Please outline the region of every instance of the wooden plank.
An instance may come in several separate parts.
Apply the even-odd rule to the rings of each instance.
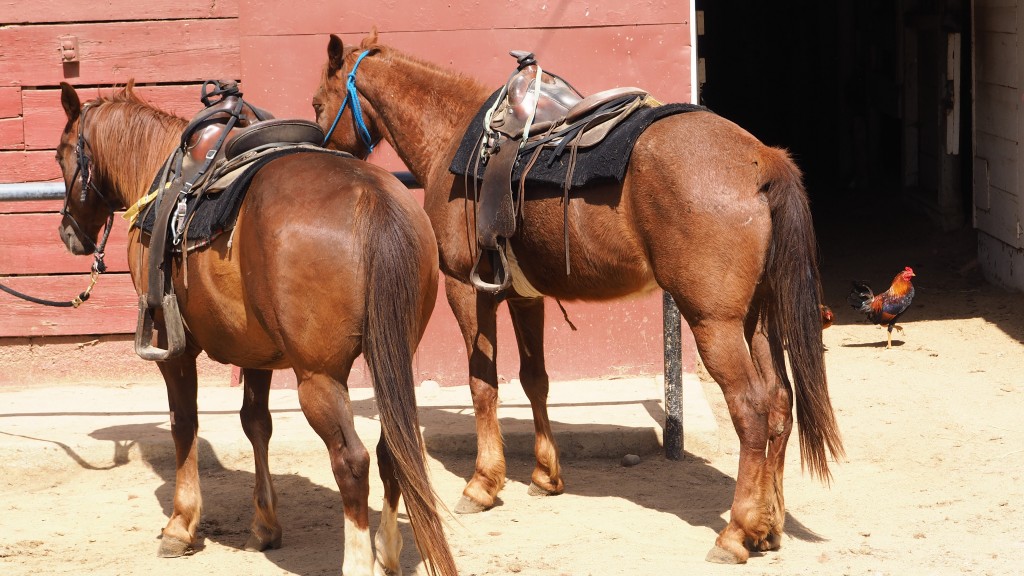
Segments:
[[[137,296],[128,274],[101,274],[89,300],[77,308],[59,308],[44,306],[20,299],[0,291],[0,303],[4,313],[0,315],[0,337],[35,337],[39,336],[125,334],[134,332],[137,319]],[[60,301],[70,300],[88,287],[90,278],[88,274],[76,275],[12,277],[0,278],[0,282],[11,288],[39,298]]]
[[[28,182],[58,180],[62,177],[59,167],[52,151],[0,151],[0,183]]]
[[[1012,34],[1016,32],[1016,13],[1017,7],[1013,5],[984,7],[977,5],[975,9],[975,30],[979,32],[999,32]]]
[[[0,118],[0,150],[19,150],[24,149],[24,122],[22,118],[18,117],[12,118]]]
[[[1015,141],[1019,140],[1019,129],[1017,125],[1018,112],[1018,95],[1016,89],[979,82],[975,89],[976,130],[1010,140]]]
[[[14,118],[22,115],[21,87],[0,87],[0,118]]]
[[[516,62],[507,54],[510,49],[533,50],[544,68],[559,73],[585,94],[617,86],[642,86],[664,102],[686,102],[690,95],[690,59],[689,34],[687,25],[662,25],[561,29],[554,35],[547,29],[489,30],[483,43],[479,31],[463,30],[455,31],[381,34],[381,41],[424,59],[466,74],[496,87],[505,82]],[[319,83],[319,71],[326,58],[327,34],[310,36],[276,37],[247,36],[242,39],[242,63],[249,97],[285,117],[312,118],[311,98]],[[348,35],[342,41],[357,43],[361,35]],[[307,62],[307,66],[295,67],[294,62]]]
[[[238,0],[177,0],[173,2],[140,2],[136,0],[105,0],[101,2],[68,2],[61,0],[0,0],[0,22],[11,24],[49,22],[76,22],[142,20],[186,19],[203,18],[229,18],[238,16]]]
[[[76,256],[68,252],[57,232],[62,218],[58,213],[38,214],[0,214],[0,274],[36,275],[58,273],[71,273],[87,271],[92,263],[92,257]],[[127,271],[127,223],[117,215],[105,251],[105,261],[111,273]]]
[[[993,188],[1008,191],[1017,191],[1019,174],[1018,167],[1018,150],[1019,146],[1017,142],[979,131],[976,135],[976,157],[985,159],[988,163],[989,184]]]
[[[140,83],[201,81],[213,78],[238,78],[240,74],[238,50],[239,31],[236,19],[131,22],[110,22],[68,25],[13,26],[0,28],[0,45],[5,47],[0,53],[0,85],[55,86],[64,80],[81,85],[108,85],[122,83],[133,77]],[[75,35],[79,41],[80,63],[62,64],[59,58],[56,39],[65,35]]]
[[[55,149],[66,124],[66,117],[60,101],[60,90],[54,89],[24,91],[25,139],[25,147],[30,150]],[[201,93],[200,84],[137,86],[135,92],[149,103],[158,108],[183,117],[190,118],[203,107],[199,99]],[[110,95],[121,89],[119,87],[102,89],[88,88],[78,89],[80,99],[84,102],[96,98],[101,94]]]
[[[1019,87],[1018,72],[1018,59],[1015,34],[993,33],[980,34],[974,41],[975,53],[974,57],[976,68],[975,77],[976,83],[989,83],[1014,88]]]
[[[0,202],[0,214],[29,213],[57,213],[62,207],[63,202],[59,200],[43,200],[40,201]]]
[[[396,0],[374,3],[371,11],[361,0],[308,0],[299,11],[292,4],[271,0],[241,0],[239,10],[241,29],[253,36],[325,34],[330,32],[345,33],[366,33],[375,26],[382,32],[407,31],[413,32],[442,31],[449,33],[464,30],[492,32],[501,29],[546,28],[547,35],[559,35],[566,28],[637,25],[684,24],[689,20],[689,2],[676,0],[650,0],[642,2],[623,2],[616,0],[600,0],[553,2],[546,0],[529,0],[512,3],[478,2],[449,3],[442,8],[435,3],[412,0]],[[460,50],[466,50],[466,46],[481,47],[478,43],[464,46]],[[682,36],[688,41],[689,33]]]

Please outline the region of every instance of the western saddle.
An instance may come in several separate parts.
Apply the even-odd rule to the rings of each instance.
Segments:
[[[471,281],[481,292],[498,293],[508,288],[514,281],[506,253],[508,239],[515,234],[524,196],[527,174],[543,148],[553,149],[557,156],[567,149],[570,155],[563,191],[566,213],[577,149],[595,146],[618,124],[630,114],[651,102],[646,91],[632,87],[613,88],[584,97],[564,79],[552,73],[543,71],[531,52],[510,51],[517,61],[517,68],[500,92],[484,119],[484,133],[480,143],[478,161],[486,166],[480,189],[477,211],[477,243],[480,251],[471,273]],[[524,158],[525,162],[517,193],[512,190],[512,170]],[[482,279],[478,269],[486,254],[493,273],[493,282]],[[566,263],[568,274],[567,217],[565,213]]]
[[[202,85],[201,100],[205,106],[188,124],[182,133],[180,145],[167,160],[150,193],[127,211],[126,218],[134,220],[142,209],[155,211],[147,265],[148,289],[140,296],[135,345],[136,353],[145,360],[161,361],[177,356],[185,349],[185,329],[169,274],[169,255],[179,246],[184,260],[187,252],[186,229],[201,196],[221,191],[257,160],[283,147],[304,146],[321,151],[324,133],[316,123],[303,120],[280,120],[244,101],[235,81],[210,81]],[[154,339],[154,320],[157,309],[163,312],[164,331]]]

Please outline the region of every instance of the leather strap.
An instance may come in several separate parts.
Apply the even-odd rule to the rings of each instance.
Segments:
[[[516,218],[511,189],[511,177],[518,153],[518,143],[500,134],[497,145],[497,151],[491,155],[487,162],[487,167],[481,187],[481,193],[477,211],[477,244],[483,248],[498,249],[498,238],[509,238],[514,234],[516,226]]]

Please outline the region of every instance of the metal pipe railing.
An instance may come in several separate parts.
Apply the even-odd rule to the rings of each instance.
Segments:
[[[26,182],[22,183],[0,183],[0,202],[14,201],[62,200],[65,192],[65,186],[63,182]],[[392,173],[407,187],[411,189],[421,187],[412,174],[406,171]]]
[[[0,184],[0,202],[5,201],[59,200],[63,198],[65,191],[64,182],[26,182],[24,183],[4,183]]]

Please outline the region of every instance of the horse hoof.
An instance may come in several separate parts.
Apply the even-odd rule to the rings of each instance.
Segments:
[[[184,541],[170,536],[164,535],[161,539],[158,551],[158,557],[165,558],[172,558],[179,557],[191,554],[193,551],[190,543]]]
[[[463,495],[454,510],[458,514],[473,514],[483,512],[489,508]]]
[[[261,552],[270,549],[279,549],[281,546],[281,535],[279,534],[273,538],[269,539],[265,539],[255,534],[251,534],[245,543],[244,550],[252,552]]]
[[[557,495],[561,493],[560,491],[553,491],[545,489],[537,484],[532,481],[528,489],[528,495],[533,496],[540,497]]]
[[[705,559],[708,562],[720,564],[742,564],[746,563],[746,559],[742,559],[733,553],[716,545],[708,553]]]

